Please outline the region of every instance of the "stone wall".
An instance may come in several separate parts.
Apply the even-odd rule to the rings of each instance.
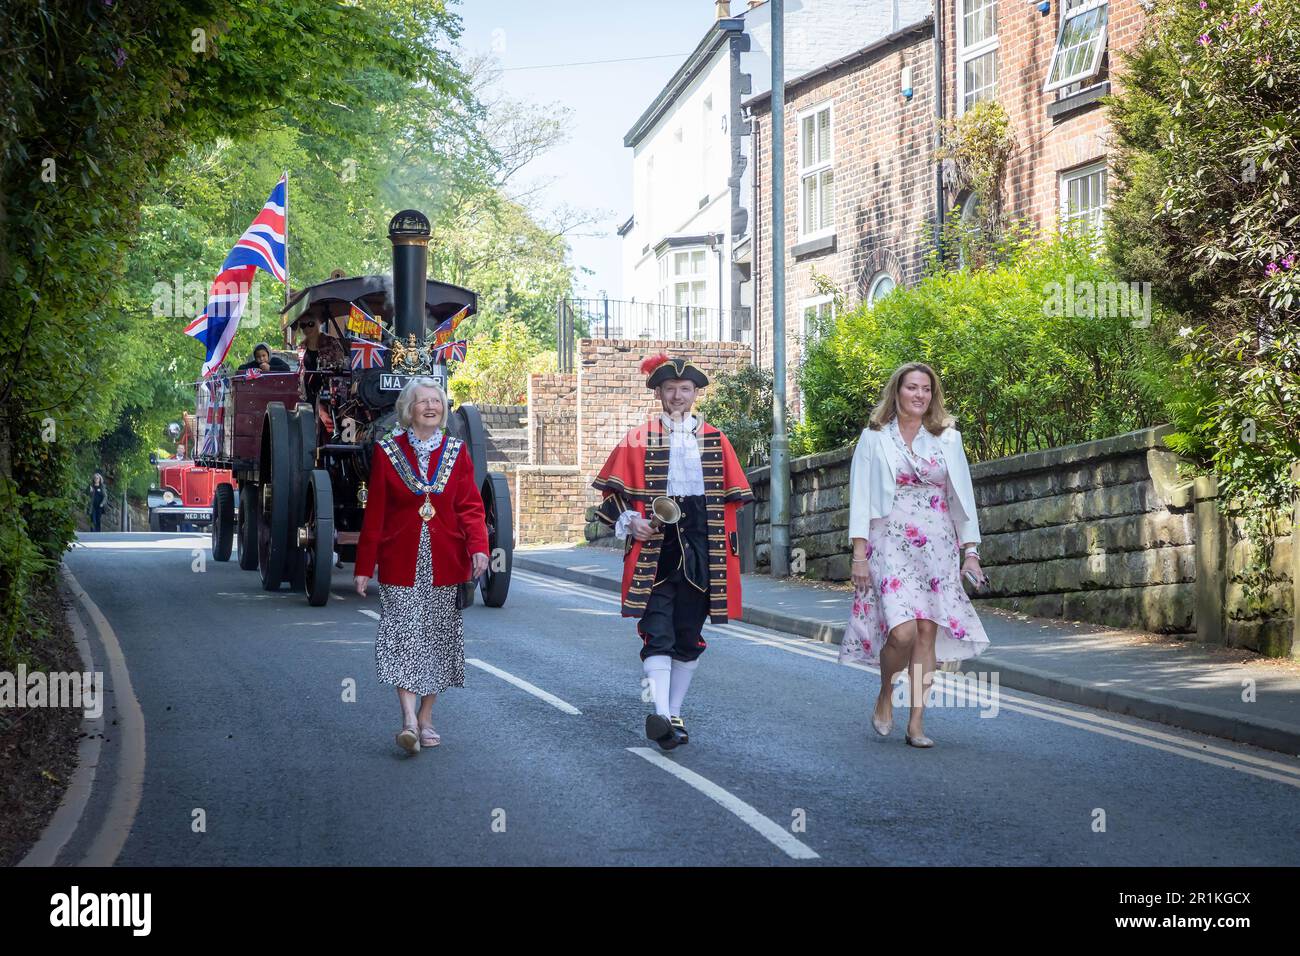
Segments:
[[[1241,521],[1227,516],[1212,481],[1199,478],[1195,484],[1178,476],[1176,457],[1162,445],[1166,429],[1148,429],[1102,440],[981,463],[971,466],[983,542],[979,548],[991,588],[982,600],[1028,613],[1186,636],[1282,656],[1300,652],[1295,612],[1293,528],[1273,539],[1272,582],[1258,601],[1247,602],[1240,575],[1250,562],[1250,547],[1243,539]],[[847,580],[849,575],[848,508],[850,447],[792,461],[791,520],[792,567],[803,567],[805,576],[826,580]],[[770,565],[769,468],[750,472],[758,501],[756,542],[759,567]]]

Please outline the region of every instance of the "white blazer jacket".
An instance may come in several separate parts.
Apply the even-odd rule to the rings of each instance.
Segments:
[[[851,463],[849,538],[868,538],[871,519],[888,517],[892,508],[897,473],[902,464],[901,455],[886,430],[866,428],[862,432]],[[934,436],[923,427],[912,444],[919,455],[925,448],[918,442],[936,441],[943,453],[949,475],[946,498],[960,544],[978,543],[980,539],[972,481],[960,434],[955,428],[949,427],[939,436]]]

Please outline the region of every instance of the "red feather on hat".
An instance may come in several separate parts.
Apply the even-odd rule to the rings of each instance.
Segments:
[[[642,374],[648,375],[663,364],[672,360],[666,352],[662,352],[645,359],[641,364],[640,369]]]

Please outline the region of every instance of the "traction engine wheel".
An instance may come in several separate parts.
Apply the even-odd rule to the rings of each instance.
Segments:
[[[224,562],[228,561],[232,552],[234,525],[234,493],[231,484],[222,481],[216,488],[212,502],[211,543],[212,556],[215,561]]]

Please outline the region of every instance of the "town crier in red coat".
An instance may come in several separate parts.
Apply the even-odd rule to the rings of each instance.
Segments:
[[[380,681],[397,686],[404,721],[396,742],[410,752],[437,745],[441,740],[430,720],[435,696],[448,686],[464,687],[464,640],[462,614],[456,603],[457,586],[487,571],[488,540],[483,506],[466,443],[445,433],[448,402],[437,379],[417,376],[405,386],[397,402],[398,430],[378,441],[373,451],[362,528],[356,550],[355,584],[363,598],[377,562],[382,611],[376,639],[376,669]]]
[[[593,484],[604,496],[596,518],[615,528],[616,537],[628,540],[622,585],[622,616],[636,617],[644,672],[653,690],[655,710],[646,720],[646,736],[667,750],[690,741],[681,717],[682,703],[706,643],[701,632],[707,617],[717,624],[742,616],[736,516],[739,508],[754,499],[749,483],[726,435],[691,413],[699,390],[709,385],[706,374],[689,360],[658,354],[640,366],[663,411],[628,433],[612,452]]]

